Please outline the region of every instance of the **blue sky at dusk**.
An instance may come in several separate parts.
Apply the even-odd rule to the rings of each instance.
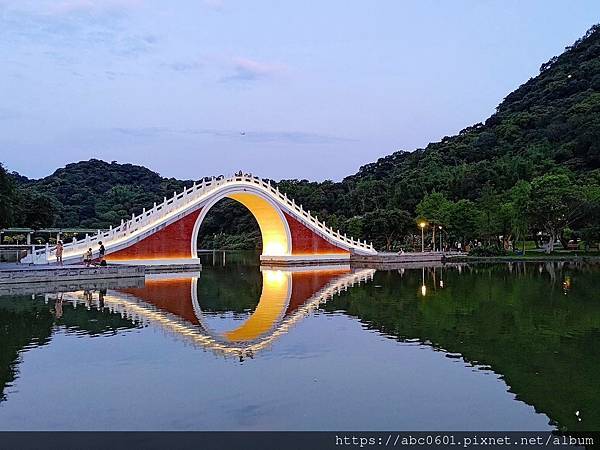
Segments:
[[[7,168],[37,179],[66,164],[93,157],[142,164],[168,177],[188,178],[231,173],[240,169],[271,178],[339,179],[355,172],[362,165],[400,149],[413,150],[487,118],[504,96],[538,72],[540,65],[582,36],[591,25],[600,21],[600,1],[548,1],[351,1],[173,0],[0,0],[0,159]]]

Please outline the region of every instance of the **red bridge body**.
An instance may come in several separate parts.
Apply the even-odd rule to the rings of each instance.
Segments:
[[[106,259],[110,261],[143,260],[188,259],[192,257],[192,249],[191,245],[196,221],[201,212],[200,208],[174,223],[170,224],[153,234],[124,249],[107,254]],[[284,212],[284,216],[290,230],[292,245],[292,255],[348,254],[348,251],[334,245],[319,235],[290,215]]]

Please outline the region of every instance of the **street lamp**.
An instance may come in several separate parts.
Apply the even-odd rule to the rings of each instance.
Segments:
[[[440,224],[439,227],[438,227],[440,231],[440,252],[443,252],[442,239],[442,227]]]
[[[422,253],[424,253],[424,229],[426,225],[427,224],[423,221],[422,220],[419,224],[419,225],[421,229],[422,239],[421,238],[422,248]]]

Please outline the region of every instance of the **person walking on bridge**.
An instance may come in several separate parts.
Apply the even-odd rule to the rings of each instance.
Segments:
[[[99,260],[98,262],[100,266],[106,265],[104,258],[105,258],[105,248],[101,240],[98,242],[99,246]]]
[[[57,265],[63,266],[63,252],[64,248],[62,240],[58,240],[55,251],[56,255],[57,263]]]
[[[84,257],[84,264],[87,266],[85,267],[90,267],[90,266],[92,262],[92,249],[90,248],[85,252]]]

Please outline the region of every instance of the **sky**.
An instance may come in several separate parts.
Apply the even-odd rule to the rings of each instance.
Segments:
[[[583,35],[594,24],[600,22],[600,3],[596,0],[551,1],[475,0],[468,1],[398,0],[289,0],[0,0],[0,160],[7,168],[32,178],[44,177],[68,163],[93,158],[144,165],[166,177],[192,179],[244,170],[267,178],[340,179],[357,171],[360,166],[401,149],[411,151],[487,118],[507,94],[539,72],[539,66]]]

